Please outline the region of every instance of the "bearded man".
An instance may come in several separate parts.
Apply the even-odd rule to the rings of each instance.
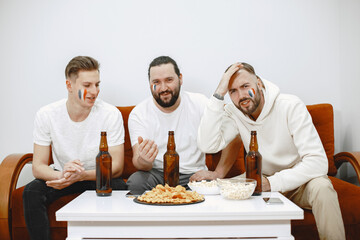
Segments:
[[[181,91],[181,86],[183,82],[183,77],[176,62],[171,58],[167,56],[161,56],[154,59],[150,64],[148,69],[149,85],[152,96],[144,100],[135,107],[130,114],[128,123],[133,152],[133,164],[139,170],[130,176],[127,182],[128,186],[131,191],[140,191],[150,190],[158,184],[164,184],[163,175],[163,156],[167,150],[168,132],[174,130],[175,138],[176,150],[180,157],[179,166],[179,184],[186,187],[188,181],[197,180],[223,178],[232,166],[235,159],[233,148],[236,146],[236,140],[231,143],[227,148],[223,150],[222,156],[215,171],[208,171],[205,162],[205,153],[200,150],[197,146],[197,132],[203,112],[208,102],[208,98],[201,94]]]
[[[205,110],[199,127],[198,138],[198,147],[204,151],[216,152],[222,149],[234,138],[240,134],[242,140],[247,151],[249,151],[250,135],[253,130],[257,131],[257,138],[259,145],[259,151],[262,156],[262,191],[280,192],[299,206],[313,211],[320,239],[345,239],[344,226],[337,195],[330,180],[327,176],[328,162],[321,140],[316,130],[305,104],[297,97],[293,95],[280,93],[279,88],[273,83],[259,77],[252,66],[246,63],[235,63],[226,70]],[[224,96],[228,93],[232,103],[224,105]],[[332,209],[326,212],[325,209]]]

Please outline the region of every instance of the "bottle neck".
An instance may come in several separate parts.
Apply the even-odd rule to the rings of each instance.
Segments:
[[[173,134],[169,134],[167,146],[167,150],[175,150],[176,148],[174,137],[174,136]]]
[[[102,151],[107,152],[108,150],[107,139],[106,135],[101,135],[101,138],[99,150]]]
[[[258,147],[257,138],[256,134],[252,134],[251,137],[249,148],[249,151],[258,151]]]

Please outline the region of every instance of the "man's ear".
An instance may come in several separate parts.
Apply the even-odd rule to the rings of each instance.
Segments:
[[[181,72],[179,76],[180,84],[181,86],[183,82],[182,78],[182,76]]]
[[[259,78],[261,77],[256,76],[257,80],[257,84],[259,88],[260,89],[265,88],[265,87],[261,79]]]
[[[72,90],[72,83],[70,79],[66,79],[66,87],[69,92],[73,91]]]

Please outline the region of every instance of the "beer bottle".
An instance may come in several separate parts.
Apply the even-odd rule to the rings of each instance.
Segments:
[[[101,132],[101,138],[100,143],[99,152],[96,158],[96,190],[97,196],[111,196],[112,192],[112,158],[108,151],[107,138],[106,132]]]
[[[249,147],[249,151],[246,156],[246,178],[256,179],[257,183],[254,193],[252,194],[254,195],[261,195],[262,191],[262,157],[258,150],[257,136],[257,132],[255,131],[251,131],[251,138]]]
[[[179,183],[179,156],[175,149],[176,148],[175,144],[174,135],[174,131],[169,131],[168,136],[167,151],[164,155],[163,159],[164,159],[163,165],[164,175],[164,184],[167,184],[172,187],[176,187]]]

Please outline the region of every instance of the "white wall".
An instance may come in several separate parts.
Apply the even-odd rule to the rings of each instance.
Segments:
[[[0,75],[2,91],[0,95],[1,122],[0,127],[0,159],[13,152],[32,152],[32,132],[34,115],[41,106],[67,96],[64,77],[64,68],[71,58],[78,55],[90,55],[101,62],[101,98],[115,105],[134,105],[150,94],[147,83],[147,68],[151,60],[160,55],[170,55],[177,61],[184,76],[183,89],[202,93],[211,96],[225,68],[235,61],[244,61],[253,65],[259,75],[276,83],[284,92],[298,95],[307,104],[327,102],[333,104],[335,111],[336,151],[360,150],[360,128],[355,119],[359,119],[360,55],[360,31],[358,26],[360,21],[360,5],[358,0],[297,0],[255,1],[233,0],[130,0],[107,0],[103,1],[87,0],[67,0],[57,1],[35,0],[0,0]]]
[[[346,1],[340,1],[340,52],[340,78],[337,80],[341,83],[340,88],[341,91],[339,96],[340,104],[340,109],[338,109],[336,114],[340,131],[340,133],[336,136],[339,141],[338,148],[342,151],[360,151],[360,126],[359,122],[360,116],[360,96],[359,92],[360,86],[360,24],[360,0],[348,0]],[[351,182],[357,182],[355,171],[348,164],[340,169],[339,177]]]

